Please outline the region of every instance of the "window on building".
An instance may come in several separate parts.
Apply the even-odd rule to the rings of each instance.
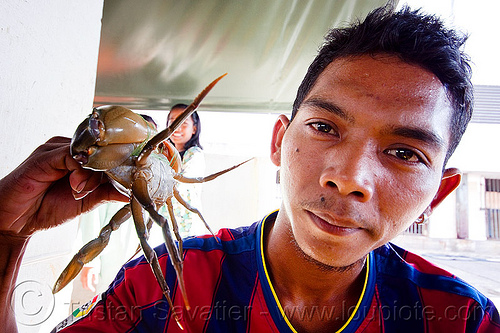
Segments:
[[[405,232],[407,234],[422,235],[426,235],[427,233],[427,224],[421,224],[414,222],[409,227]]]
[[[486,230],[488,239],[500,239],[500,179],[491,179],[485,178],[485,210],[487,227]]]

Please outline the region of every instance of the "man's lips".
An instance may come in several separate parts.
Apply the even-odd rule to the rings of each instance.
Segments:
[[[361,228],[347,221],[337,220],[329,216],[318,214],[318,215],[307,210],[307,212],[313,222],[317,226],[322,230],[331,234],[342,236],[342,235],[346,236],[361,230]]]

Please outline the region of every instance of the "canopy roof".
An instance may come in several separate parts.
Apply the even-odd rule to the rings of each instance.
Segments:
[[[324,35],[330,27],[344,25],[358,18],[362,18],[372,9],[385,4],[386,0],[206,0],[152,0],[145,2],[133,0],[105,0],[104,5],[101,41],[96,84],[95,105],[117,104],[136,109],[166,109],[178,102],[189,102],[212,80],[224,73],[229,73],[213,90],[203,102],[203,110],[259,112],[285,112],[290,110],[299,84],[322,42]]]

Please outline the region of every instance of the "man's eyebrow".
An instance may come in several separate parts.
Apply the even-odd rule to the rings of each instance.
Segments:
[[[431,131],[416,127],[409,127],[403,126],[395,127],[391,127],[385,131],[385,133],[418,140],[433,146],[445,147],[445,141],[442,137]],[[301,103],[305,106],[310,106],[320,108],[333,113],[345,120],[351,123],[355,122],[354,118],[343,110],[338,106],[332,103],[319,98],[311,98]]]
[[[345,120],[351,123],[354,123],[354,118],[349,115],[338,106],[322,99],[316,98],[312,98],[303,102],[302,104],[306,106],[310,106],[320,108],[335,114]]]
[[[431,131],[425,129],[413,127],[391,127],[386,133],[391,134],[421,141],[427,144],[434,146],[445,147],[445,141],[442,137]]]

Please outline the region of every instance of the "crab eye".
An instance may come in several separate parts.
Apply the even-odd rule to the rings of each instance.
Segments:
[[[88,130],[91,135],[96,141],[100,141],[100,136],[102,124],[102,122],[97,118],[92,115],[89,119],[89,123]]]

